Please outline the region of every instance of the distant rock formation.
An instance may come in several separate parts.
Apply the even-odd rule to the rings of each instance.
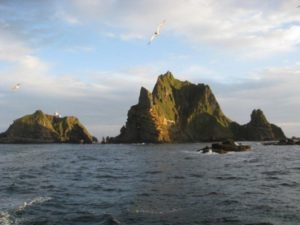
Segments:
[[[235,130],[235,134],[236,138],[240,140],[257,141],[277,140],[286,138],[281,128],[273,124],[269,123],[261,109],[257,109],[259,110],[253,110],[251,115],[251,119],[250,122],[242,126],[239,126],[237,130]]]
[[[292,137],[293,138],[288,138],[277,141],[265,142],[263,142],[263,145],[300,145],[300,138]]]
[[[79,121],[76,117],[70,116],[61,118],[43,113],[41,110],[37,110],[36,112],[30,115],[27,115],[16,120],[13,123],[4,133],[0,134],[0,143],[92,143],[96,140]]]
[[[108,140],[112,143],[161,143],[184,142],[211,141],[230,139],[249,140],[254,140],[259,141],[264,140],[283,139],[285,136],[281,129],[273,124],[269,124],[261,110],[254,110],[251,116],[251,121],[247,124],[242,126],[225,116],[209,86],[204,84],[194,84],[187,81],[181,81],[174,78],[170,71],[165,74],[159,76],[152,93],[143,87],[141,89],[138,104],[132,106],[128,112],[127,124],[121,128],[120,135]]]

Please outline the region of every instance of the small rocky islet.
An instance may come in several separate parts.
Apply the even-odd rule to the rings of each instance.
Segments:
[[[71,116],[61,117],[53,115],[46,114],[40,110],[38,110],[32,114],[24,116],[14,121],[5,132],[0,134],[0,143],[5,143],[9,144],[16,143],[20,144],[35,143],[77,143],[90,144],[97,141],[80,122],[77,117]]]
[[[251,146],[236,142],[232,140],[227,140],[220,143],[212,143],[211,146],[206,146],[203,148],[202,149],[198,149],[197,151],[203,153],[213,153],[224,154],[230,152],[243,152],[251,150]]]
[[[283,145],[283,146],[290,145],[300,145],[300,138],[294,137],[290,138],[282,139],[278,141],[264,142],[263,145],[280,145],[278,146]]]

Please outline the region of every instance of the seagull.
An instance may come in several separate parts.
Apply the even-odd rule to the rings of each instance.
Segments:
[[[163,20],[158,26],[156,30],[152,36],[151,37],[148,43],[148,45],[150,45],[154,39],[158,37],[160,35],[160,31],[162,27],[166,22],[166,20]]]
[[[16,91],[22,86],[20,85],[22,84],[18,83],[12,87],[13,92],[14,91]]]

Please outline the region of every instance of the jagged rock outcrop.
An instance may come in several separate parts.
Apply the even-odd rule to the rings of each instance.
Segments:
[[[120,135],[108,140],[113,143],[137,143],[139,142],[152,143],[184,142],[211,141],[229,139],[252,140],[279,139],[284,137],[282,130],[274,125],[268,123],[261,110],[253,111],[250,123],[242,126],[225,116],[209,86],[204,84],[194,84],[187,81],[182,81],[175,79],[171,73],[167,73],[159,76],[152,93],[143,87],[141,89],[138,104],[132,106],[128,112],[127,124],[121,128]]]
[[[251,118],[250,122],[244,125],[239,127],[238,132],[235,133],[236,138],[242,140],[257,141],[278,140],[286,138],[281,128],[273,124],[269,123],[261,109],[256,109],[258,110],[253,110],[251,114]]]
[[[16,120],[13,123],[6,131],[0,135],[0,143],[91,143],[96,140],[79,121],[76,117],[70,116],[61,118],[43,113],[41,110],[37,110],[36,112],[30,115],[27,115]]]

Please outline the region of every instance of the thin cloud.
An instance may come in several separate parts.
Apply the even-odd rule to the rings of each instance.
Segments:
[[[68,13],[64,10],[60,10],[56,12],[55,17],[60,20],[68,24],[73,25],[82,25],[82,22],[75,16]]]
[[[123,37],[129,35],[147,38],[154,25],[158,23],[161,18],[166,18],[168,23],[165,29],[169,36],[173,34],[186,39],[195,44],[207,44],[213,47],[236,52],[248,57],[262,57],[269,56],[275,53],[282,53],[295,50],[300,42],[300,12],[292,5],[297,5],[296,0],[282,1],[267,0],[263,2],[256,0],[246,3],[242,1],[232,0],[221,1],[207,0],[201,0],[197,1],[189,0],[166,0],[162,1],[158,0],[148,1],[133,0],[129,2],[104,0],[102,1],[90,1],[76,0],[75,5],[77,15],[83,16],[111,26],[121,28],[121,34],[116,36]],[[105,7],[105,13],[100,13],[96,14],[96,9],[100,9]]]
[[[95,51],[95,48],[90,46],[72,46],[65,49],[66,52],[75,53],[91,53]]]
[[[30,48],[26,47],[24,43],[16,38],[6,30],[0,28],[0,60],[4,61],[15,62],[20,60],[20,58],[30,53]]]
[[[262,108],[265,112],[271,122],[281,124],[283,128],[287,133],[289,135],[297,135],[296,129],[291,129],[291,125],[286,123],[292,121],[296,124],[300,123],[300,120],[298,116],[300,113],[299,105],[300,99],[300,90],[298,86],[300,82],[300,67],[297,63],[295,64],[283,67],[273,67],[259,71],[251,76],[256,76],[256,79],[246,79],[243,83],[226,85],[222,84],[213,84],[217,91],[217,97],[219,100],[223,109],[231,118],[235,119],[239,122],[246,123],[249,119],[248,115],[253,108]]]

